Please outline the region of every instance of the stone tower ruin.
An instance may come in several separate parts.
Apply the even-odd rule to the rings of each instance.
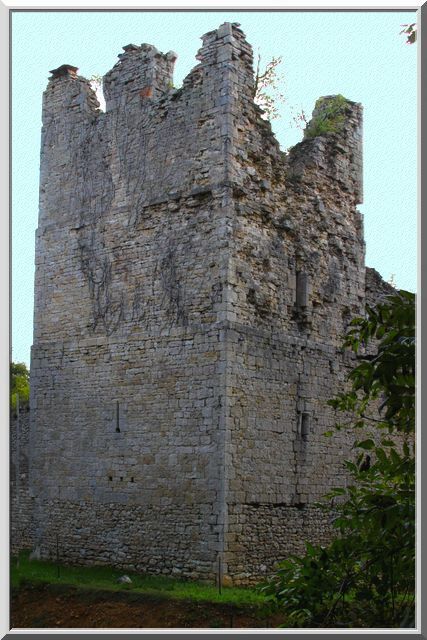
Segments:
[[[102,113],[91,85],[69,64],[52,71],[43,104],[39,224],[36,236],[35,312],[31,372],[30,486],[35,544],[44,558],[55,554],[57,538],[62,559],[78,563],[110,564],[134,570],[213,579],[219,569],[238,583],[256,579],[289,553],[303,550],[305,540],[325,541],[331,533],[328,521],[312,504],[343,479],[342,462],[349,446],[339,435],[326,440],[323,434],[336,420],[326,401],[342,387],[351,363],[340,347],[349,320],[363,311],[366,297],[376,295],[372,272],[366,283],[362,218],[356,207],[362,200],[362,105],[341,100],[339,123],[333,132],[318,135],[313,128],[338,101],[333,95],[317,101],[309,135],[285,155],[254,102],[253,52],[238,25],[226,23],[204,36],[197,63],[178,90],[172,84],[175,53],[162,54],[150,45],[127,45],[103,83],[107,111]]]

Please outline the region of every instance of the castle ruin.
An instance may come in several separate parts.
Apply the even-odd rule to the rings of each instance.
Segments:
[[[53,71],[44,95],[40,187],[40,207],[36,254],[34,336],[31,366],[31,415],[29,464],[33,541],[43,557],[54,557],[58,539],[63,560],[83,564],[109,564],[138,571],[214,580],[219,568],[236,583],[248,582],[270,572],[278,560],[304,549],[305,541],[328,541],[331,531],[327,516],[313,505],[332,487],[345,481],[342,463],[351,445],[341,433],[327,439],[323,435],[336,421],[326,401],[342,388],[353,360],[340,346],[351,317],[362,314],[366,300],[373,300],[382,286],[374,271],[365,269],[362,218],[356,206],[362,201],[362,105],[346,100],[341,106],[339,127],[326,134],[308,135],[285,155],[255,102],[252,50],[238,25],[226,23],[204,36],[198,62],[178,90],[173,87],[174,52],[163,54],[150,45],[127,45],[103,83],[107,111],[102,113],[90,82],[77,74],[77,68],[66,64]],[[317,101],[311,125],[326,115],[337,98],[330,95]]]

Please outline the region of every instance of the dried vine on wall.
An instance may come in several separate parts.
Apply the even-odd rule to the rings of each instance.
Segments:
[[[160,304],[165,311],[171,323],[175,323],[182,326],[187,326],[188,322],[188,316],[185,307],[185,292],[177,271],[176,244],[170,237],[167,242],[162,256],[160,260],[156,265],[155,272],[159,277],[163,295]]]
[[[123,292],[113,295],[112,282],[113,262],[105,245],[100,224],[103,218],[108,218],[115,195],[115,189],[108,161],[108,150],[104,144],[105,124],[101,123],[96,128],[88,127],[77,150],[74,165],[81,168],[81,175],[76,177],[81,188],[79,205],[80,221],[78,242],[81,268],[87,280],[92,307],[92,322],[91,327],[94,332],[100,325],[108,336],[117,329],[124,316],[125,301]]]

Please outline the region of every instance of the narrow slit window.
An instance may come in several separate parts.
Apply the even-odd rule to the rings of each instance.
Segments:
[[[120,408],[119,401],[117,401],[116,404],[116,428],[115,430],[118,434],[120,431]]]

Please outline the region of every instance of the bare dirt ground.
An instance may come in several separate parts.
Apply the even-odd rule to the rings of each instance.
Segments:
[[[130,592],[113,592],[78,589],[70,586],[46,585],[26,585],[11,592],[11,628],[188,628],[275,628],[283,621],[276,615],[263,613],[256,607],[247,606],[243,608],[229,604],[200,602],[177,600]]]

